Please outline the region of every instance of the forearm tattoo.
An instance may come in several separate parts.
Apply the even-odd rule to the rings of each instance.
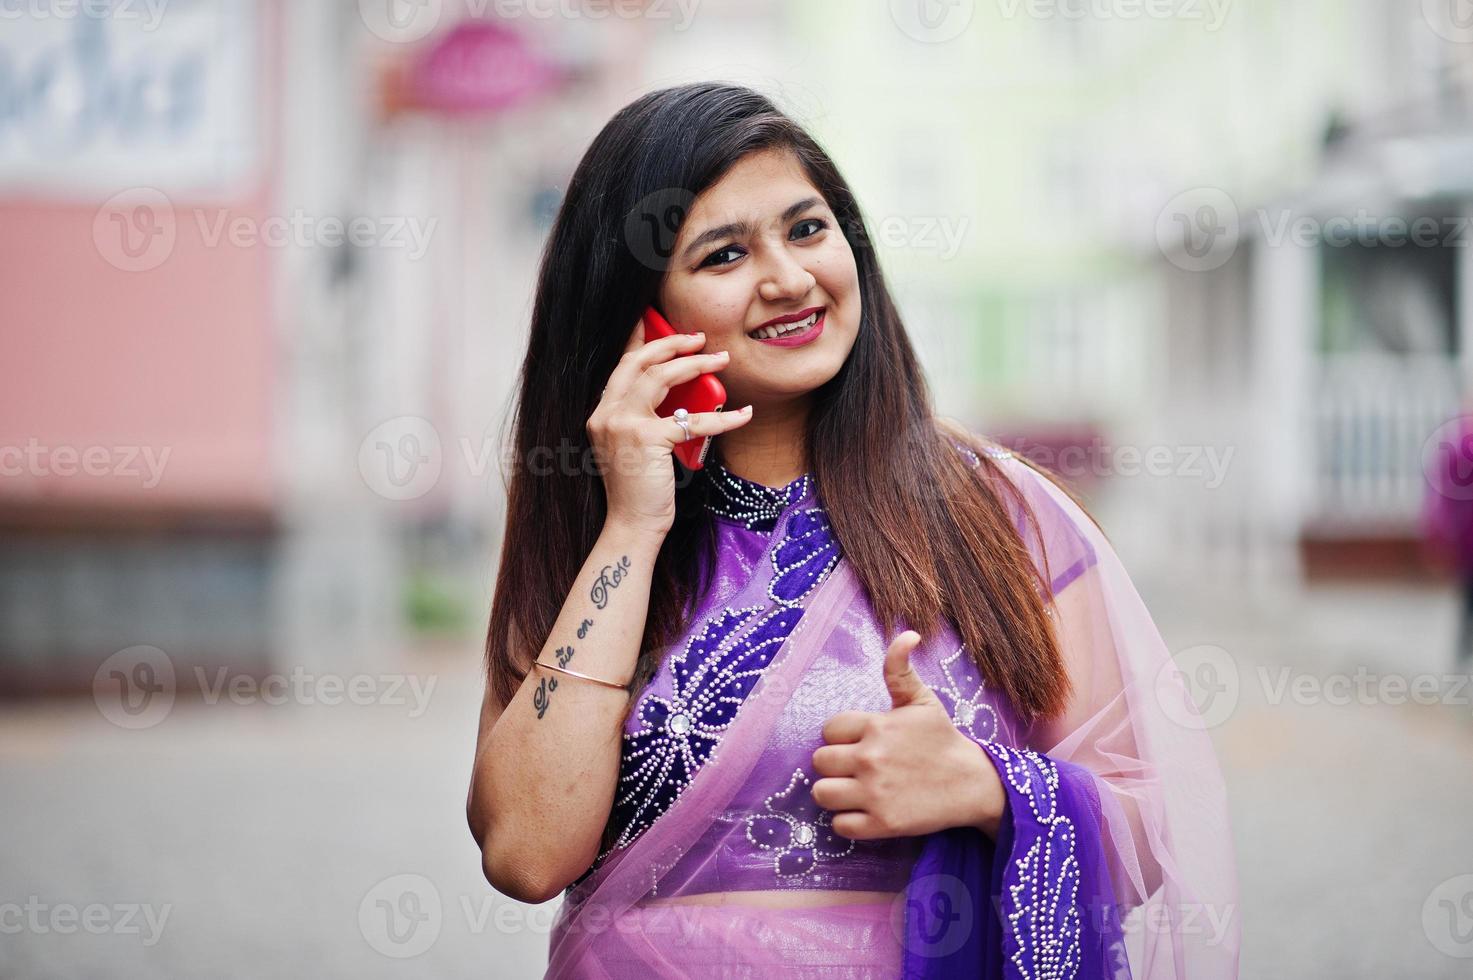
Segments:
[[[628,573],[631,562],[626,554],[617,563],[603,567],[590,592],[590,598],[600,610],[607,605],[610,590],[618,587]],[[533,704],[539,720],[543,718],[550,704],[551,693],[557,689],[558,679],[543,677],[533,693]],[[566,667],[575,655],[574,646],[557,647],[555,655],[559,667]],[[584,618],[577,629],[577,637],[581,640],[586,638],[593,623],[592,619]]]
[[[618,563],[604,566],[590,591],[590,598],[598,609],[604,609],[608,602],[610,590],[618,587],[630,570],[630,558],[626,555],[621,557]]]

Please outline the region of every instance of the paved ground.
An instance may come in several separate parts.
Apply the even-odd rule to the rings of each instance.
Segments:
[[[531,977],[540,975],[551,908],[529,909],[497,897],[484,885],[463,819],[463,802],[479,693],[473,658],[423,655],[410,670],[439,678],[423,717],[411,717],[412,706],[177,704],[158,725],[130,732],[105,720],[90,701],[5,708],[0,723],[0,977]],[[1216,732],[1230,784],[1243,888],[1244,978],[1466,977],[1473,974],[1473,946],[1473,888],[1456,876],[1473,874],[1473,721],[1472,692],[1444,690],[1448,704],[1360,704],[1338,705],[1291,694],[1271,703],[1285,667],[1305,690],[1363,664],[1375,676],[1443,671],[1452,628],[1452,599],[1442,592],[1375,590],[1320,593],[1283,622],[1210,612],[1158,616],[1174,650],[1205,643],[1222,649],[1239,682],[1236,703]]]

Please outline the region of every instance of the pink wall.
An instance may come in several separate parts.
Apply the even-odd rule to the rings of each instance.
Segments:
[[[271,462],[275,371],[272,265],[276,249],[207,242],[192,206],[175,210],[176,241],[163,264],[144,272],[119,269],[105,233],[94,236],[94,220],[105,193],[94,201],[56,202],[0,198],[0,475],[0,514],[12,518],[41,510],[261,513],[269,509],[274,491]],[[262,7],[263,68],[261,151],[265,171],[242,199],[207,202],[201,207],[211,222],[219,208],[260,221],[269,212],[275,157],[277,23]],[[141,447],[152,452],[156,485]],[[100,474],[88,475],[80,464],[86,457]]]

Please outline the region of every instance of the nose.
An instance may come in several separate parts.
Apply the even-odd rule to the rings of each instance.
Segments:
[[[815,277],[785,248],[770,249],[765,261],[762,279],[758,287],[759,293],[766,302],[775,302],[807,296],[816,282]]]

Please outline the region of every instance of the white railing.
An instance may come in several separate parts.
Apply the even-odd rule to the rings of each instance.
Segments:
[[[1413,531],[1424,496],[1422,449],[1435,430],[1459,412],[1459,387],[1456,360],[1446,355],[1332,354],[1319,362],[1309,410],[1315,474],[1307,516],[1317,528],[1332,533],[1395,533]]]

